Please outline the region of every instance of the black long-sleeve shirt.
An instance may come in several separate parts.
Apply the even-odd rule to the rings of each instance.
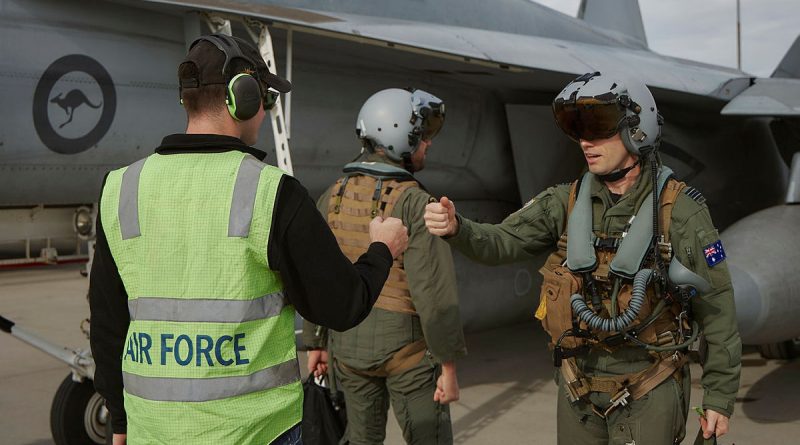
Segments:
[[[276,198],[268,246],[269,267],[280,273],[288,300],[305,319],[336,330],[344,330],[354,327],[368,315],[384,284],[392,264],[391,253],[384,243],[373,243],[354,265],[344,256],[328,226],[305,189],[297,180],[285,175],[281,180]],[[91,275],[90,288],[91,330],[90,343],[96,366],[94,381],[97,391],[104,397],[111,416],[115,433],[124,433],[126,429],[126,417],[123,402],[121,360],[130,319],[127,302],[128,297],[102,227],[102,215],[97,216],[97,237]],[[236,138],[218,135],[189,135],[179,134],[165,137],[155,152],[162,155],[186,153],[216,153],[233,150],[249,153],[262,160],[267,154],[246,145]]]

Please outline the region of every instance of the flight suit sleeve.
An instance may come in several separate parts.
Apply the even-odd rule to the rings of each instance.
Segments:
[[[676,203],[670,230],[675,255],[681,263],[711,283],[712,290],[707,294],[694,297],[691,305],[694,318],[698,322],[707,342],[707,356],[701,359],[703,373],[701,381],[704,390],[703,405],[704,409],[711,409],[729,417],[733,412],[735,399],[738,391],[741,368],[741,341],[738,330],[733,291],[730,275],[724,258],[720,259],[716,243],[721,239],[713,224],[707,207],[682,194]]]
[[[473,260],[488,265],[499,265],[529,259],[542,251],[555,245],[563,230],[565,225],[569,192],[569,184],[549,188],[535,197],[522,208],[509,216],[499,224],[476,223],[458,214],[459,230],[457,234],[446,239],[451,245]]]
[[[304,319],[303,322],[303,331],[301,336],[303,344],[309,349],[323,349],[327,348],[328,330],[326,327],[318,325]],[[323,218],[327,217],[330,198],[330,194],[333,188],[333,184],[317,199],[316,206]]]
[[[402,219],[409,231],[409,244],[404,256],[404,267],[408,278],[409,290],[419,318],[428,349],[436,361],[441,363],[455,360],[467,354],[460,315],[456,277],[452,254],[447,243],[440,238],[430,234],[425,225],[423,217],[430,195],[420,188],[413,188],[408,190],[400,197],[391,216]]]

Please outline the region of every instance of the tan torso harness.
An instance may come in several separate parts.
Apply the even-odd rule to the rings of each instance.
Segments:
[[[659,353],[651,352],[655,363],[641,372],[626,375],[597,377],[586,376],[579,371],[574,356],[596,347],[612,351],[617,347],[629,343],[619,333],[592,331],[590,336],[568,335],[575,330],[589,332],[589,327],[584,321],[576,319],[570,300],[573,295],[586,293],[592,285],[595,297],[591,303],[592,310],[602,316],[625,313],[632,299],[632,278],[645,262],[654,260],[645,257],[652,235],[652,197],[647,198],[622,238],[609,237],[605,234],[592,234],[592,211],[589,193],[591,176],[587,174],[582,181],[575,181],[571,186],[568,204],[568,224],[557,244],[557,250],[549,256],[540,271],[544,278],[536,316],[550,336],[556,366],[561,366],[561,371],[572,402],[585,397],[591,392],[613,393],[610,407],[606,410],[594,409],[599,416],[605,417],[615,408],[627,404],[629,398],[637,400],[672,375],[676,375],[687,360],[682,353],[673,351]],[[676,317],[681,310],[680,305],[670,304],[663,311],[664,302],[649,285],[642,306],[631,325],[639,342],[658,346],[676,344],[674,334],[679,328]],[[672,211],[678,196],[686,185],[670,177],[671,171],[663,167],[659,180],[659,252],[665,264],[669,263],[672,253],[669,235]],[[649,319],[655,310],[661,313],[653,320]],[[562,348],[575,353],[562,355]],[[649,324],[643,329],[635,330],[645,322]],[[649,222],[649,231],[643,226]]]
[[[331,190],[327,215],[327,221],[343,253],[353,262],[366,252],[370,244],[369,225],[375,216],[390,217],[402,194],[412,188],[421,186],[410,173],[402,169],[380,163],[361,162],[348,164],[344,170],[347,175],[339,179]],[[400,254],[394,261],[388,277],[374,306],[387,311],[418,316],[410,294],[407,275],[404,266],[404,255]],[[349,370],[365,376],[383,377],[399,374],[419,363],[428,347],[425,342],[423,338],[402,348],[380,367],[374,370]]]

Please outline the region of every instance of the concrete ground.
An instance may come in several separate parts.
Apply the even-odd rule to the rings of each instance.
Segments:
[[[555,408],[557,390],[552,381],[553,369],[545,345],[544,334],[539,326],[534,322],[466,335],[470,355],[458,364],[462,399],[452,405],[453,426],[456,444],[519,443],[548,444],[556,442]],[[88,348],[88,342],[80,330],[80,321],[88,317],[88,306],[85,299],[87,280],[79,275],[79,266],[60,266],[25,270],[0,271],[0,314],[21,326],[55,343],[75,348]],[[61,381],[70,373],[65,365],[5,334],[0,333],[0,445],[52,445],[49,424],[49,412],[52,399]],[[789,361],[762,360],[754,350],[746,348],[742,379],[731,433],[719,442],[727,444],[798,443],[800,432],[800,360]],[[403,443],[398,427],[391,414],[386,443],[392,445]],[[692,405],[699,404],[702,392],[699,382],[699,367],[694,366]],[[697,428],[697,415],[689,415],[689,437],[684,443],[691,443]],[[303,370],[305,354],[300,354]]]

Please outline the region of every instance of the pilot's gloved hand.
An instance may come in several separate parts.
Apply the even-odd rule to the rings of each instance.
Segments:
[[[439,202],[433,202],[428,204],[425,209],[424,219],[426,226],[431,234],[437,236],[452,236],[458,233],[458,221],[456,217],[456,210],[453,202],[446,197],[442,197]]]
[[[406,227],[400,219],[392,217],[385,218],[378,216],[373,219],[370,223],[369,230],[370,238],[371,242],[381,242],[387,245],[391,253],[393,258],[396,258],[408,248],[408,231]]]

